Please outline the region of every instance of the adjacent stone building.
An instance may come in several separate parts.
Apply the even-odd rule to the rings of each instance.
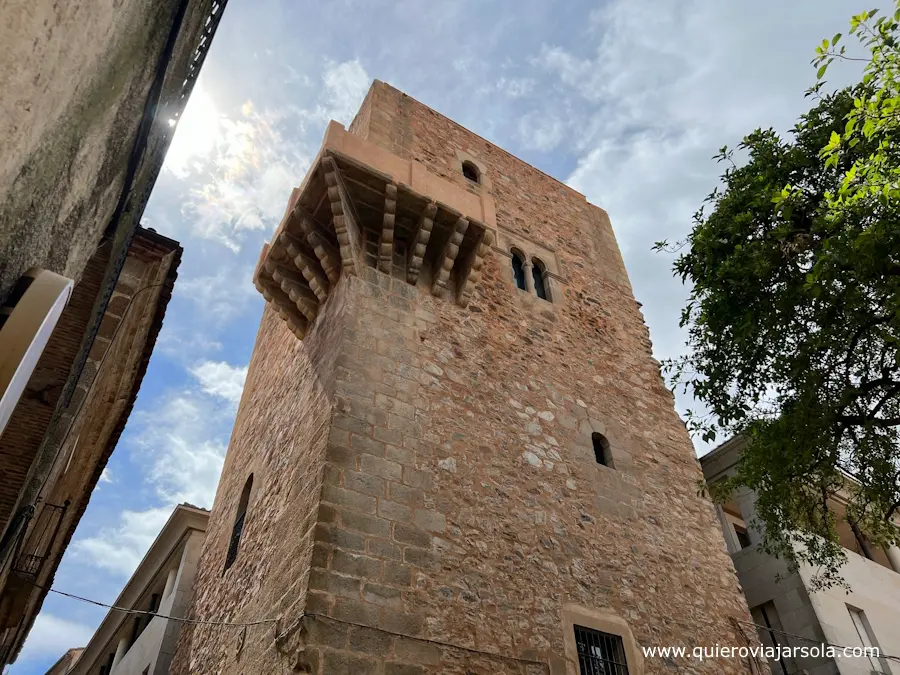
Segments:
[[[643,646],[745,644],[746,637],[732,619],[750,620],[712,505],[696,494],[701,469],[663,381],[607,215],[577,192],[384,83],[375,81],[349,131],[332,121],[312,168],[291,196],[284,218],[261,257],[254,282],[267,300],[205,542],[190,617],[199,621],[276,622],[249,626],[194,625],[183,629],[172,673],[458,674],[739,673],[760,672],[740,659],[678,662],[642,657]]]
[[[122,271],[117,277],[98,329],[90,327],[99,296],[104,293],[109,260],[115,248],[112,241],[103,242],[88,263],[48,341],[0,439],[0,570],[0,667],[15,660],[42,605],[59,564],[132,410],[162,324],[175,281],[182,251],[178,242],[139,227],[127,250]],[[5,344],[15,312],[0,333],[0,351]],[[87,354],[84,364],[79,363],[79,354]],[[20,302],[28,302],[27,292]]]
[[[847,587],[818,588],[811,582],[817,570],[807,565],[791,571],[786,561],[768,555],[758,547],[762,536],[756,517],[754,493],[744,488],[726,503],[716,507],[723,529],[728,550],[731,555],[755,623],[760,627],[760,638],[766,646],[808,650],[809,656],[798,655],[772,660],[771,668],[774,675],[845,675],[900,674],[900,628],[900,548],[894,546],[884,549],[873,546],[857,528],[855,532],[845,518],[846,494],[836,493],[829,498],[829,506],[837,520],[837,530],[848,560],[840,570]],[[701,458],[702,469],[708,482],[712,484],[734,473],[746,440],[736,436]],[[823,644],[855,648],[879,648],[882,655],[892,655],[892,659],[839,653],[835,657],[816,655],[812,648]]]
[[[180,118],[212,42],[228,0],[6,0],[0,3],[0,274],[0,543],[0,669],[16,656],[47,591],[33,585],[39,575],[48,583],[121,429],[109,426],[126,419],[146,364],[170,292],[181,251],[177,244],[139,228],[141,217]],[[108,384],[105,414],[106,420],[81,407],[87,397]],[[157,292],[134,296],[132,283],[159,272]],[[77,453],[69,432],[82,422],[98,434],[95,440],[82,435]],[[121,334],[135,342],[107,350],[120,319],[130,327]],[[73,471],[59,461],[68,454],[87,463]],[[52,303],[45,291],[56,282],[62,283]],[[130,316],[121,314],[134,298]],[[101,361],[105,374],[96,374]]]

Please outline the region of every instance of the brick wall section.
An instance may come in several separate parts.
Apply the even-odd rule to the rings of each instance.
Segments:
[[[553,304],[525,298],[513,285],[506,257],[491,255],[473,300],[465,310],[366,267],[363,278],[343,278],[342,320],[330,424],[302,634],[284,639],[281,665],[303,665],[297,672],[401,674],[543,673],[575,675],[574,664],[564,660],[562,608],[567,602],[607,611],[628,621],[639,645],[741,644],[729,618],[750,619],[710,503],[695,494],[700,471],[687,433],[660,378],[646,329],[606,214],[577,193],[386,85],[376,83],[352,129],[397,154],[422,161],[430,170],[477,191],[452,169],[458,149],[488,165],[500,228],[554,248],[561,263],[563,297]],[[248,456],[280,457],[290,471],[300,456],[285,436],[305,415],[285,419],[283,399],[302,400],[306,386],[295,369],[317,362],[315,341],[298,342],[267,313],[262,325],[210,526],[223,528],[218,539],[209,538],[202,565],[209,577],[198,582],[197,615],[251,619],[282,611],[269,600],[307,572],[218,582],[226,536],[246,471],[231,468]],[[236,658],[207,640],[193,645],[189,668],[173,673],[274,673],[280,653],[268,628]],[[304,528],[296,521],[290,538],[256,550],[260,566],[288,556]],[[713,660],[690,664],[694,673],[750,673],[746,663]],[[595,430],[609,438],[616,468],[597,465],[590,440]],[[686,665],[649,661],[637,672],[660,673]],[[334,326],[330,297],[316,322]],[[286,633],[299,614],[286,611],[277,630]],[[273,416],[268,428],[249,420],[267,410]]]
[[[76,284],[70,299],[57,324],[22,397],[0,439],[0,532],[4,529],[17,502],[19,494],[24,485],[36,453],[47,429],[85,333],[104,275],[109,253],[109,246],[102,246],[88,262],[81,280]]]

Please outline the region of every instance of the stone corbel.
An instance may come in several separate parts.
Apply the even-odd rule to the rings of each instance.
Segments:
[[[397,186],[392,183],[388,183],[385,188],[385,204],[383,220],[383,226],[380,243],[380,249],[378,263],[379,270],[389,275],[392,273],[393,261],[393,245],[397,200]]]
[[[360,237],[359,222],[335,161],[332,157],[323,157],[321,160],[334,222],[335,233],[339,244],[342,267],[351,274],[358,275],[360,270]]]
[[[407,280],[410,284],[417,284],[421,267],[433,227],[433,220],[437,212],[437,203],[431,202],[425,208],[420,218],[408,251]]]
[[[459,252],[459,249],[469,225],[468,219],[460,217],[456,222],[452,231],[443,249],[436,262],[435,269],[435,273],[432,290],[434,295],[439,295],[442,290],[446,288],[449,277]]]

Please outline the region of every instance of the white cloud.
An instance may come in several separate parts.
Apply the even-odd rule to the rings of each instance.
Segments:
[[[154,410],[139,413],[136,420],[138,427],[135,444],[149,465],[148,476],[159,498],[171,506],[184,501],[207,508],[212,503],[226,449],[232,414],[232,405],[188,389],[168,395]]]
[[[354,60],[341,63],[327,62],[322,79],[324,84],[323,100],[319,108],[325,120],[333,119],[347,125],[355,115],[360,106],[371,83],[371,79],[358,60]]]
[[[165,322],[159,336],[155,349],[175,361],[186,365],[198,358],[223,349],[222,342],[204,331],[198,331],[188,322],[178,322],[174,320]],[[179,280],[176,289],[178,289],[183,280]]]
[[[172,508],[167,506],[139,511],[126,510],[119,514],[119,521],[115,526],[103,528],[94,536],[76,540],[73,545],[74,555],[87,557],[97,566],[124,577],[131,575],[146,553],[172,512]]]
[[[104,483],[114,483],[112,473],[109,468],[110,467],[105,467],[101,473],[99,478],[99,482]]]
[[[192,368],[190,372],[197,378],[204,392],[221,397],[235,405],[239,403],[244,383],[247,373],[247,367],[236,367],[226,362],[203,361]]]
[[[85,646],[93,635],[93,631],[88,625],[59,617],[45,611],[40,613],[35,620],[19,658],[19,662],[27,661],[33,659],[53,657],[58,658],[71,648]]]
[[[525,96],[529,94],[535,89],[536,83],[534,79],[528,78],[501,78],[497,83],[496,87],[498,91],[512,98],[517,98]]]
[[[534,112],[524,115],[519,121],[519,137],[524,147],[544,151],[550,151],[557,147],[563,140],[565,133],[563,121],[553,113],[547,112]]]
[[[271,231],[280,219],[292,188],[299,184],[308,169],[319,139],[314,138],[306,144],[306,129],[320,133],[324,123],[331,119],[349,123],[362,101],[370,83],[370,78],[358,60],[342,62],[327,61],[322,76],[322,88],[319,96],[305,106],[287,105],[280,108],[258,108],[248,100],[238,115],[224,114],[200,81],[192,94],[166,159],[165,168],[185,184],[181,213],[193,236],[217,242],[238,253],[248,233],[254,231]]]
[[[560,105],[575,111],[566,126],[578,164],[566,182],[609,212],[638,299],[643,303],[658,358],[671,357],[682,353],[685,335],[676,326],[688,291],[672,278],[670,258],[649,251],[655,240],[677,240],[689,233],[692,215],[715,186],[722,168],[710,158],[723,145],[735,146],[753,128],[773,126],[784,133],[812,103],[803,94],[816,78],[809,61],[822,37],[843,30],[854,8],[838,1],[792,6],[789,12],[775,0],[752,3],[722,3],[705,0],[669,3],[658,0],[613,0],[592,14],[591,44],[545,45],[531,63],[552,77],[550,85]],[[696,403],[680,396],[678,408],[696,407]]]
[[[76,540],[73,546],[76,556],[89,560],[95,565],[124,576],[131,574],[176,505],[183,502],[206,508],[211,507],[224,459],[233,416],[233,397],[240,369],[224,364],[216,364],[216,368],[201,368],[202,377],[198,375],[202,389],[217,389],[211,395],[189,388],[163,396],[155,408],[136,412],[129,423],[137,426],[133,441],[134,455],[145,464],[145,481],[155,495],[156,506],[142,511],[124,510],[115,525],[103,528],[94,535]]]
[[[245,314],[253,300],[261,298],[254,286],[252,280],[253,268],[248,266],[240,268],[230,264],[222,264],[213,275],[179,279],[175,287],[175,297],[193,302],[195,313],[193,317],[195,321],[202,320],[206,326],[221,326],[235,318]],[[195,342],[198,346],[203,342]]]

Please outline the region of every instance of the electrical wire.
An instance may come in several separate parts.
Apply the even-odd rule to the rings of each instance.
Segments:
[[[48,592],[57,594],[66,597],[129,615],[139,615],[162,618],[188,624],[205,625],[233,626],[238,627],[252,626],[273,623],[277,623],[278,619],[273,618],[269,619],[264,619],[246,622],[237,622],[195,619],[191,619],[166,615],[151,611],[126,608],[108,604],[73,594],[50,588]],[[34,585],[39,588],[43,588],[35,584]]]
[[[125,608],[105,603],[51,588],[48,592],[127,614],[153,616],[189,624],[202,625],[234,626],[239,627],[278,623],[279,619],[273,618],[243,622],[191,619],[169,616],[150,611]],[[779,635],[838,650],[850,650],[863,648],[862,646],[850,647],[783,631],[733,617],[729,617],[736,623],[773,634]],[[534,663],[542,662],[474,650],[456,645],[398,634],[411,639],[415,639],[442,645],[494,656],[505,659]],[[307,616],[319,617],[355,626],[370,627],[365,625],[350,621],[338,619],[327,615],[313,614],[307,614]],[[900,656],[879,653],[876,658],[884,659],[900,662]],[[710,622],[703,622],[709,625],[714,625]],[[31,585],[42,588],[36,584]]]

